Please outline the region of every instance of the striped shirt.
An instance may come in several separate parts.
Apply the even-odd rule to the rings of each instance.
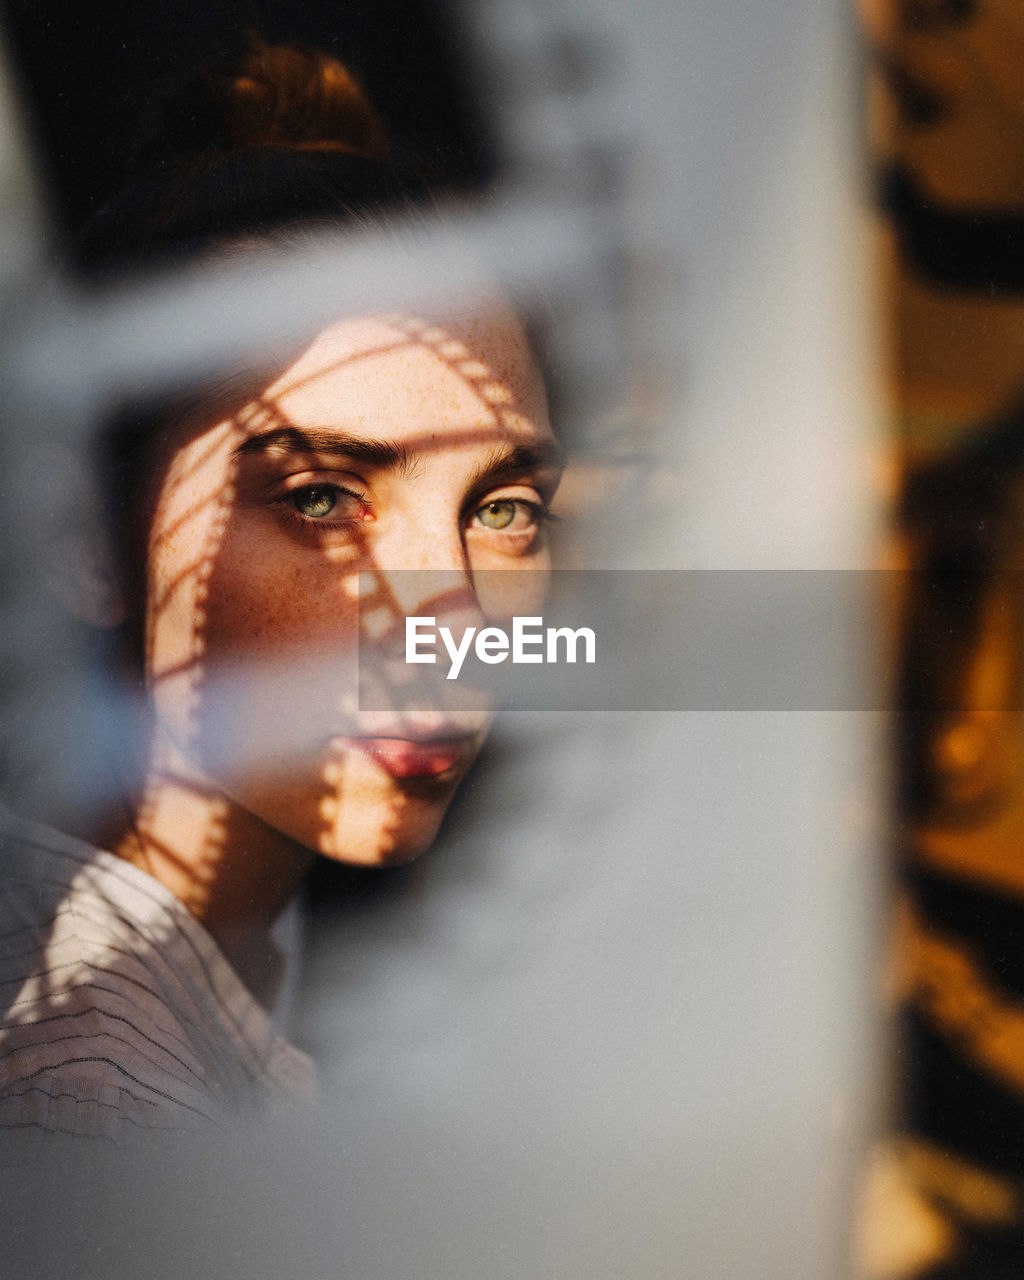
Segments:
[[[315,1093],[315,1073],[310,1059],[281,1038],[268,1015],[242,983],[205,929],[163,885],[126,861],[47,828],[5,816],[0,833],[0,1132],[29,1131],[125,1139],[147,1131],[211,1133]]]

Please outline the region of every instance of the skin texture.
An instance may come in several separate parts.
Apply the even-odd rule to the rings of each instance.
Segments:
[[[490,719],[485,709],[451,710],[404,660],[404,616],[431,615],[454,630],[517,613],[537,613],[543,599],[549,563],[544,512],[558,482],[559,464],[541,383],[522,331],[512,317],[493,303],[452,316],[353,317],[326,329],[263,393],[231,412],[208,409],[176,427],[158,459],[146,510],[144,657],[150,740],[148,764],[126,821],[110,842],[117,852],[161,880],[205,923],[251,986],[259,988],[258,943],[297,886],[315,852],[352,864],[384,865],[412,858],[429,844],[455,790],[481,746]],[[370,712],[359,708],[357,664],[386,692]]]

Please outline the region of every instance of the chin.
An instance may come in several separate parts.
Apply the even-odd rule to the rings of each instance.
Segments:
[[[435,776],[395,777],[389,770],[393,762],[382,763],[363,751],[342,750],[333,769],[326,773],[332,785],[319,799],[315,850],[330,859],[354,865],[387,867],[405,864],[422,855],[433,843],[449,805],[479,748],[479,740],[471,751],[463,751],[455,766]]]
[[[449,797],[442,802],[428,802],[419,797],[393,797],[383,812],[380,804],[364,809],[357,805],[342,803],[324,816],[326,820],[319,829],[314,847],[316,851],[332,860],[358,866],[392,867],[409,863],[428,850],[434,841],[447,807]]]
[[[280,778],[262,788],[246,807],[266,824],[294,842],[335,861],[358,866],[395,866],[410,862],[426,851],[434,840],[460,778],[416,779],[397,782],[370,769],[365,776],[355,776],[350,772],[334,786],[314,794],[300,786],[283,785]]]

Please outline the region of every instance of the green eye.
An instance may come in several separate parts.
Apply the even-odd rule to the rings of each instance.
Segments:
[[[292,502],[296,510],[303,516],[310,519],[322,519],[331,513],[335,507],[337,500],[337,490],[327,486],[311,486],[298,491],[292,495]]]
[[[487,527],[494,529],[503,529],[512,523],[516,514],[517,503],[510,499],[492,501],[478,510],[477,515],[481,523]]]

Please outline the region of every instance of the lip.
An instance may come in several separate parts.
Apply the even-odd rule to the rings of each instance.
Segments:
[[[396,779],[435,778],[448,773],[464,760],[473,742],[473,736],[464,735],[455,737],[422,739],[386,736],[368,737],[343,737],[334,740],[367,756],[385,772]]]

